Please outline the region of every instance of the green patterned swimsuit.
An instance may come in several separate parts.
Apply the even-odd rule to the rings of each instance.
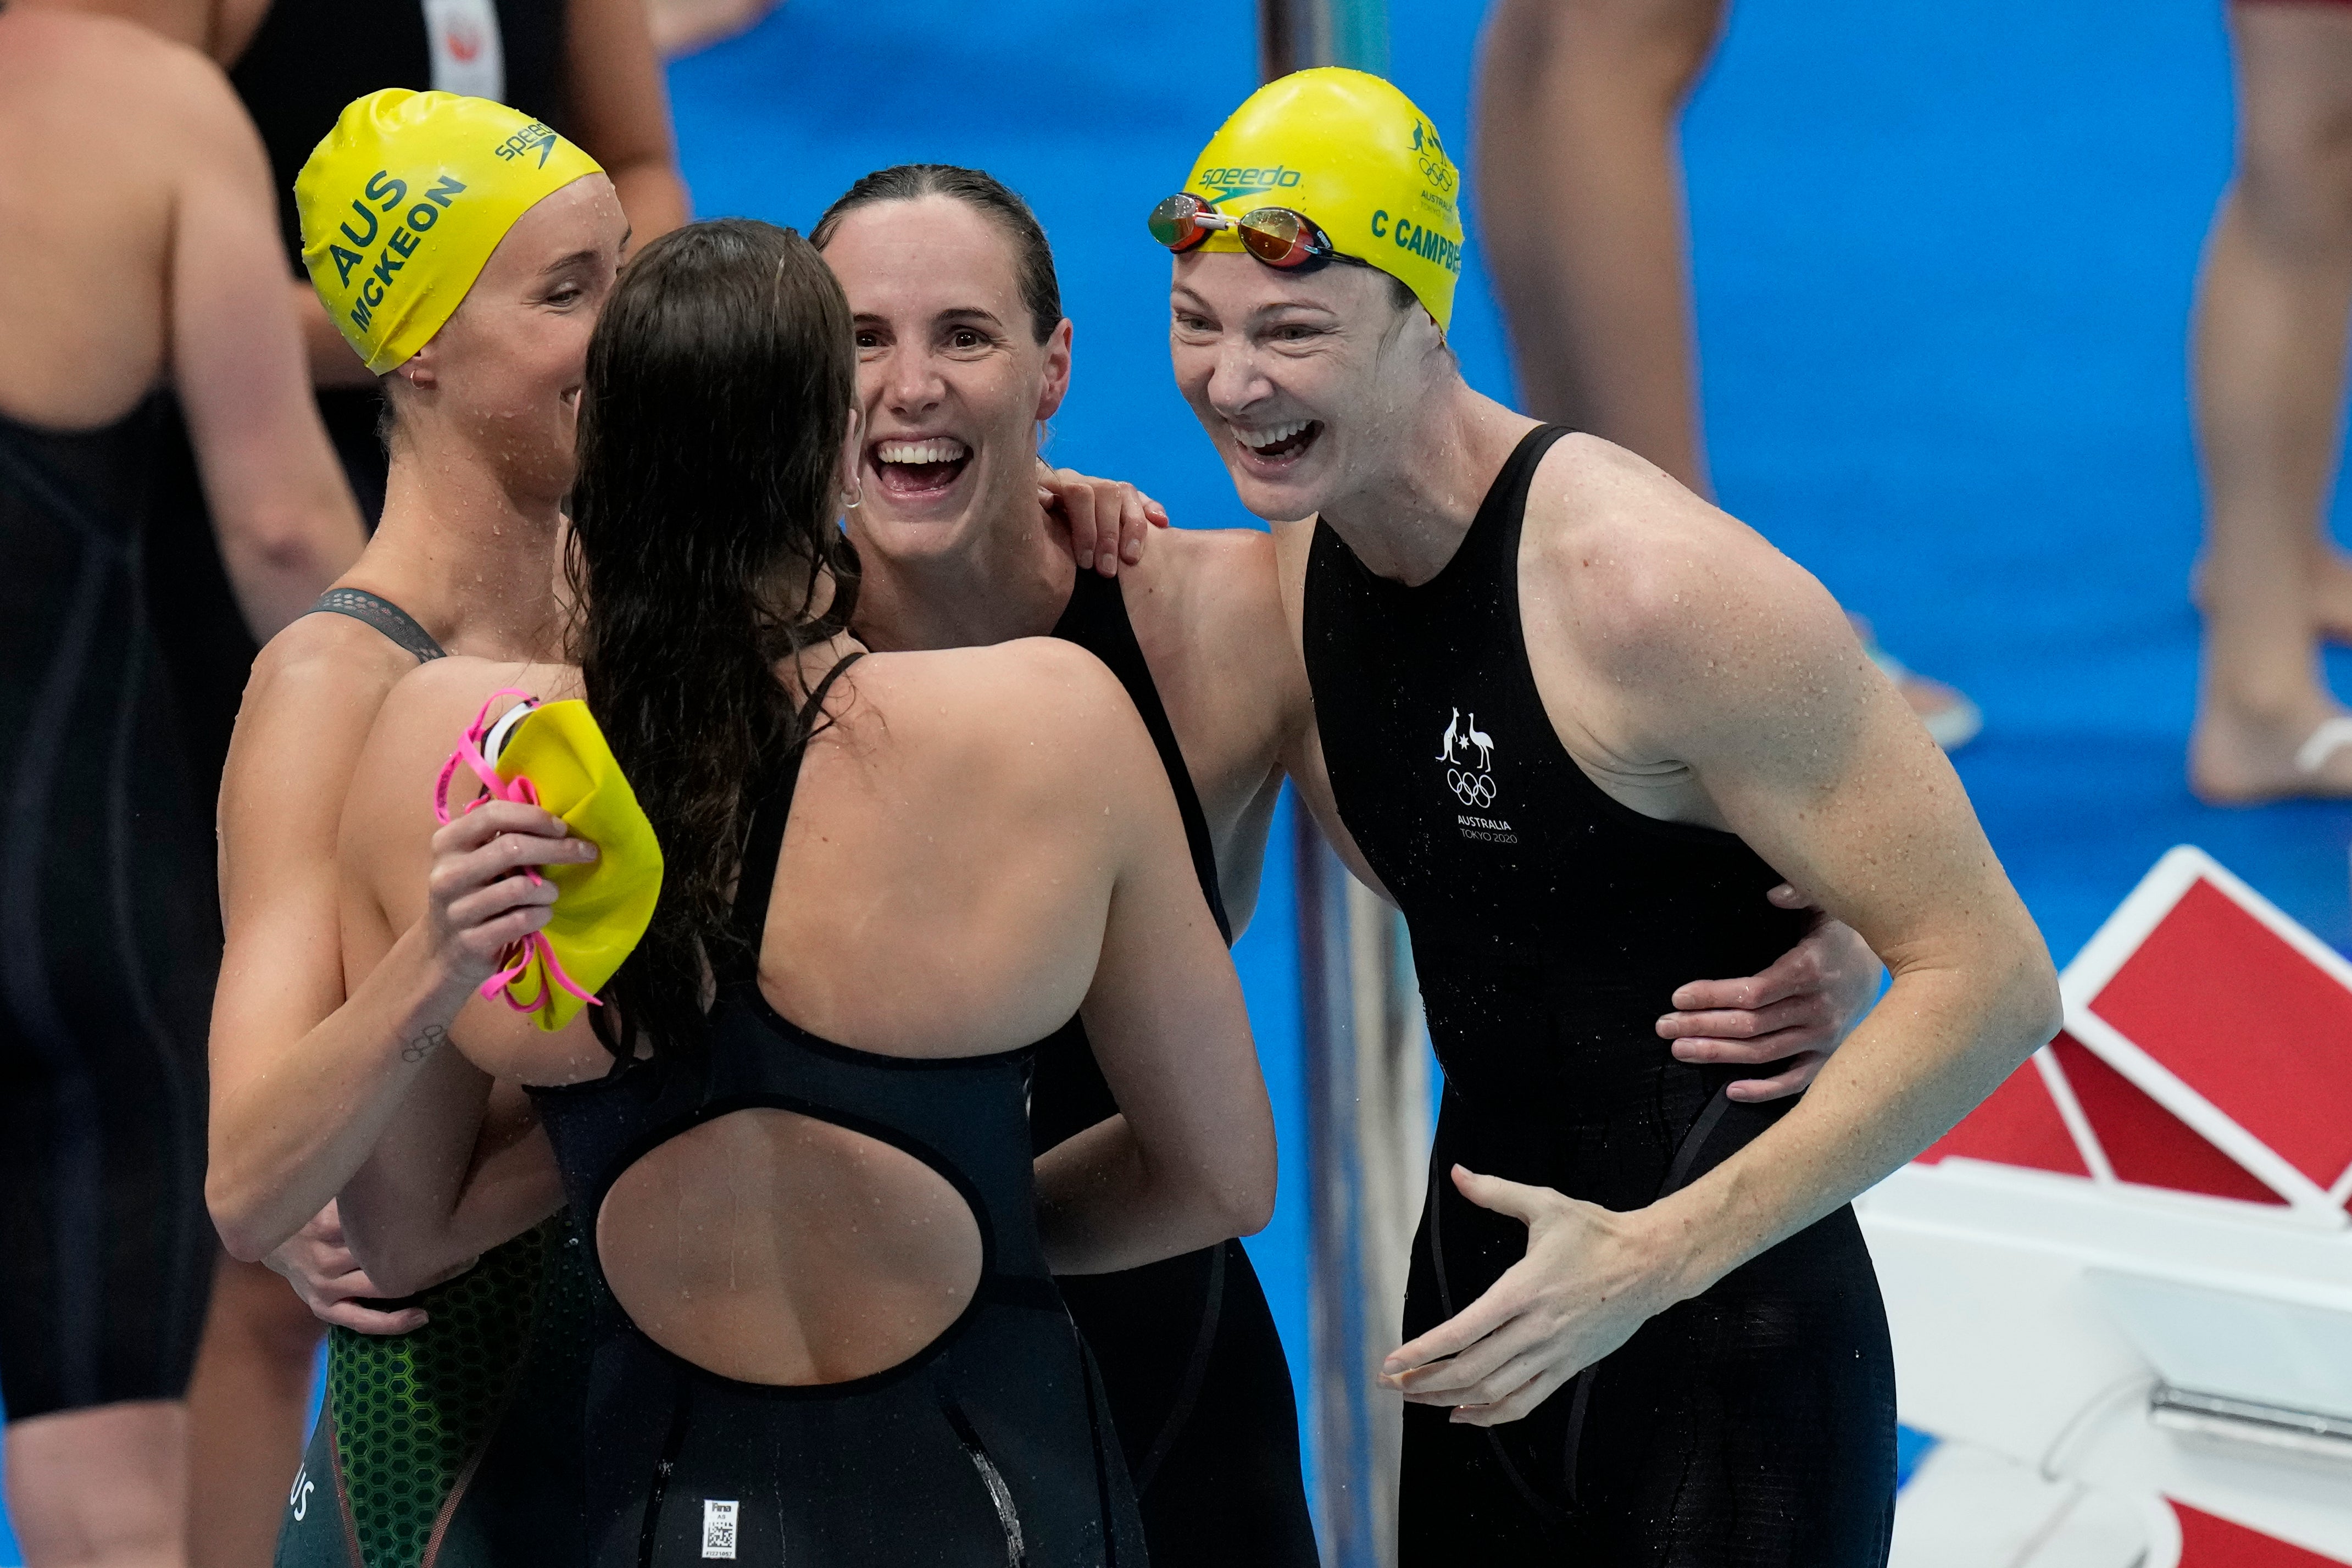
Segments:
[[[276,1557],[277,1568],[473,1568],[572,1563],[584,1560],[582,1434],[591,1295],[580,1242],[563,1215],[486,1254],[473,1269],[414,1299],[431,1321],[410,1335],[373,1336],[331,1329],[327,1400],[294,1485]]]

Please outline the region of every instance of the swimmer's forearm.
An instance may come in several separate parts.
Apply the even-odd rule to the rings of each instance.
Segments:
[[[267,1257],[335,1197],[368,1159],[413,1081],[449,1044],[448,1026],[471,994],[471,984],[434,952],[421,925],[404,934],[341,1006],[299,1039],[266,1054],[245,1046],[236,1082],[215,1085],[205,1201],[231,1255],[251,1262]]]
[[[306,493],[281,493],[221,521],[217,541],[234,595],[248,630],[263,645],[293,621],[310,611],[317,597],[356,561],[365,539],[348,490],[334,473],[322,470]]]
[[[388,1296],[410,1295],[463,1271],[483,1254],[528,1230],[562,1208],[564,1195],[551,1148],[534,1122],[521,1136],[498,1136],[487,1126],[461,1184],[452,1194],[421,1194],[413,1184],[384,1178],[376,1159],[363,1166],[338,1200],[352,1254]]]
[[[1736,1268],[1853,1199],[1919,1153],[1974,1107],[2054,1033],[2060,1023],[2055,975],[2037,939],[1979,963],[1941,969],[1900,968],[1888,992],[1787,1116],[1702,1180],[1641,1212],[1666,1294],[1673,1300],[1696,1296]]]
[[[1035,1171],[1039,1228],[1048,1264],[1056,1274],[1095,1274],[1131,1268],[1213,1245],[1261,1228],[1265,1220],[1246,1202],[1248,1195],[1204,1173],[1192,1175],[1155,1168],[1124,1116],[1115,1116],[1064,1142],[1036,1159]]]
[[[1102,1273],[1141,1265],[1184,1250],[1181,1247],[1156,1250],[1149,1242],[1154,1226],[1141,1153],[1123,1116],[1113,1118],[1070,1138],[1037,1158],[1034,1168],[1039,1235],[1048,1265],[1057,1275]]]

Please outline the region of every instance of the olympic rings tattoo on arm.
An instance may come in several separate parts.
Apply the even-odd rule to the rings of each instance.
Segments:
[[[448,1032],[443,1026],[434,1025],[425,1027],[418,1036],[403,1046],[400,1054],[404,1062],[413,1063],[421,1061],[449,1041]]]

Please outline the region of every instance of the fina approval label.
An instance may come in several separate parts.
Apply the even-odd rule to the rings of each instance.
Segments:
[[[734,1560],[737,1555],[738,1522],[740,1503],[736,1500],[705,1500],[703,1509],[702,1559]]]

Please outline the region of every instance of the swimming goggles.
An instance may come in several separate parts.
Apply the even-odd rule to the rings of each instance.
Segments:
[[[1370,263],[1338,252],[1324,231],[1304,214],[1283,206],[1258,207],[1236,218],[1218,212],[1211,203],[1187,192],[1168,196],[1154,207],[1147,222],[1154,240],[1179,255],[1199,247],[1215,231],[1235,229],[1243,247],[1261,262],[1277,268],[1306,274],[1334,261],[1366,267]]]

